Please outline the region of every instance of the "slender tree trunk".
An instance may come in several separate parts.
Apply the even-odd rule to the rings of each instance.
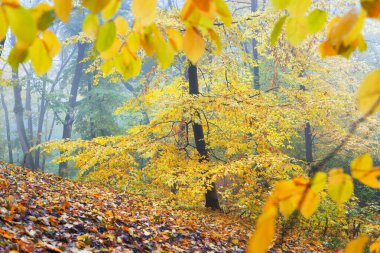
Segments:
[[[28,77],[27,84],[26,92],[25,105],[25,110],[27,113],[27,119],[28,133],[28,137],[30,141],[31,146],[33,146],[33,129],[32,110],[32,102],[31,91],[30,80]]]
[[[36,145],[37,145],[41,144],[42,140],[42,134],[43,126],[46,110],[46,103],[45,99],[46,93],[46,80],[44,80],[43,83],[42,91],[42,95],[40,103],[40,109],[38,121],[37,132]],[[38,148],[35,155],[35,163],[36,167],[40,168],[40,148]]]
[[[53,118],[50,128],[49,133],[48,135],[46,131],[45,138],[45,140],[48,141],[52,140],[51,139],[55,124],[56,120],[56,116],[54,115],[53,114]],[[45,171],[46,156],[43,156],[42,164],[41,167],[42,171]],[[47,132],[47,119],[46,121],[45,128]]]
[[[25,166],[30,169],[35,169],[33,158],[30,152],[29,153],[30,145],[27,136],[24,123],[24,110],[22,102],[21,91],[22,89],[18,82],[18,74],[17,72],[13,72],[12,77],[13,81],[17,83],[13,87],[15,103],[14,106],[14,113],[15,113],[17,129],[18,135],[22,150],[24,154]]]
[[[1,87],[0,93],[1,91],[1,100],[2,106],[4,110],[5,120],[6,128],[7,142],[9,158],[9,163],[13,164],[13,159],[12,146],[11,139],[10,126],[9,117],[9,113],[7,105],[5,101],[5,98],[3,93],[3,89]]]
[[[305,128],[305,143],[306,155],[306,159],[307,163],[311,164],[313,161],[313,152],[312,139],[312,135],[311,126],[309,122],[307,122]]]
[[[78,42],[77,47],[78,45],[78,53],[77,57],[75,70],[74,75],[72,82],[69,101],[68,107],[65,119],[63,126],[63,131],[62,138],[67,139],[71,138],[72,132],[72,127],[75,119],[74,112],[77,100],[77,96],[83,69],[83,65],[82,61],[85,55],[86,44],[81,44],[83,43]],[[59,164],[59,175],[62,177],[68,177],[68,162],[64,162]]]
[[[209,161],[209,154],[207,149],[202,125],[193,122],[192,126],[194,135],[195,144],[198,152],[201,157],[200,162],[205,162]],[[215,210],[220,210],[220,207],[217,192],[216,185],[213,181],[211,189],[206,191],[205,197],[206,203],[206,207],[209,207]],[[191,64],[188,70],[189,82],[189,94],[195,95],[195,96],[199,95],[199,88],[197,72],[197,67]]]
[[[312,131],[310,122],[306,122],[305,129],[304,128],[305,142],[305,152],[306,162],[310,165],[312,165],[313,159],[313,148]],[[315,169],[317,169],[313,166],[311,166],[310,175],[312,175],[315,173]],[[300,85],[300,89],[303,91],[306,91],[306,87],[304,85]],[[302,77],[304,74],[304,72],[302,72],[301,75]]]
[[[9,163],[13,164],[13,157],[11,139],[10,128],[9,117],[9,113],[8,109],[3,92],[3,88],[1,87],[0,91],[1,95],[1,100],[2,106],[4,110],[5,119],[6,127],[7,142],[9,158]],[[0,55],[1,57],[2,53],[4,46],[5,42],[5,38],[1,41],[0,42]]]
[[[253,67],[253,79],[254,77],[253,84],[255,89],[260,89],[260,80],[259,65]],[[259,60],[259,56],[257,46],[258,43],[256,39],[254,38],[253,37],[251,44],[252,42],[252,56],[256,63],[258,64]],[[251,0],[251,11],[253,12],[257,12],[258,10],[258,0]]]

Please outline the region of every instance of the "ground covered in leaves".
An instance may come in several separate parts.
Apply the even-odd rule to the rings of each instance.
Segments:
[[[35,172],[11,165],[7,165],[0,162],[0,253],[9,252],[127,252],[243,252],[246,246],[249,235],[253,230],[254,221],[207,210],[194,211],[173,209],[158,200],[154,200],[114,190],[76,182],[45,173]],[[325,252],[320,245],[302,241],[299,236],[292,236],[292,239],[270,251],[294,253],[303,252]]]
[[[166,252],[240,252],[244,250],[247,238],[252,228],[252,224],[247,225],[228,216],[210,211],[203,212],[176,210],[170,209],[143,197],[120,192],[110,189],[95,187],[60,178],[54,175],[34,172],[10,165],[0,164],[0,252],[7,252],[14,250],[21,252]]]

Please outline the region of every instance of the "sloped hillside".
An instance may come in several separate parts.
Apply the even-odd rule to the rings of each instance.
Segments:
[[[173,210],[149,199],[109,189],[91,186],[60,178],[53,175],[29,171],[12,165],[0,164],[0,252],[16,251],[21,252],[170,252],[243,252],[252,224],[247,225],[242,222],[225,215],[212,212],[205,212]]]

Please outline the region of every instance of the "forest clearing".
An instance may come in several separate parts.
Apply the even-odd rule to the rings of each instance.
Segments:
[[[259,253],[289,252],[380,253],[380,41],[380,0],[107,0],[0,0],[0,247],[0,252],[234,252]]]

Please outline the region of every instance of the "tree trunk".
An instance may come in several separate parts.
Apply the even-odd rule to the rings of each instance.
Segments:
[[[205,162],[209,161],[209,154],[206,145],[203,128],[200,124],[194,122],[192,125],[194,137],[196,148],[198,152],[201,157],[199,162]],[[197,72],[197,67],[191,64],[188,70],[189,82],[189,94],[195,95],[195,96],[199,95],[199,88]],[[221,209],[219,204],[216,186],[214,182],[212,184],[212,188],[206,192],[205,197],[206,202],[205,206],[211,208],[215,210],[219,210]]]
[[[25,105],[25,110],[27,113],[27,119],[28,133],[28,137],[30,141],[31,146],[33,146],[33,129],[32,110],[32,102],[31,93],[30,80],[28,77],[27,84],[26,92]]]
[[[253,79],[254,77],[253,84],[255,89],[260,89],[260,78],[259,67],[258,65],[253,67]],[[254,38],[253,37],[251,44],[252,42],[252,56],[256,63],[258,64],[259,58],[259,56],[257,48],[257,40]],[[251,11],[254,12],[258,11],[258,0],[251,0]]]
[[[33,158],[30,152],[29,153],[30,145],[27,136],[24,123],[24,110],[22,102],[21,91],[22,89],[18,82],[18,72],[14,71],[12,75],[12,79],[16,83],[13,88],[14,94],[14,98],[15,102],[14,107],[14,111],[16,119],[17,131],[22,150],[24,154],[24,158],[25,166],[30,169],[35,169]]]
[[[83,66],[82,60],[84,59],[85,54],[86,44],[81,44],[83,43],[78,42],[77,47],[78,45],[78,53],[77,57],[75,70],[71,88],[69,102],[67,111],[65,119],[63,126],[63,130],[62,139],[67,139],[71,138],[72,132],[72,127],[75,119],[74,112],[77,100],[77,96],[81,78],[82,74]],[[62,177],[68,177],[68,162],[64,162],[59,164],[59,175]]]
[[[1,95],[1,100],[2,106],[4,110],[5,119],[6,127],[7,142],[9,158],[9,163],[13,164],[13,157],[11,139],[10,128],[9,117],[9,113],[8,109],[3,92],[3,88],[1,87],[0,91]],[[2,53],[4,46],[5,42],[5,38],[1,41],[0,42],[0,55],[1,57]]]
[[[42,91],[42,95],[40,103],[40,109],[38,121],[37,132],[37,136],[36,145],[37,145],[41,144],[42,140],[42,134],[43,126],[46,110],[46,104],[45,100],[46,92],[46,80],[44,80],[43,83]],[[35,164],[37,168],[41,168],[40,165],[40,148],[38,148],[35,155]]]
[[[309,122],[307,122],[305,128],[305,141],[306,155],[306,159],[307,163],[311,164],[313,161],[313,154],[312,139],[312,135],[311,126]]]
[[[12,147],[10,130],[9,115],[9,113],[7,105],[5,101],[5,98],[3,93],[3,89],[1,87],[0,93],[1,91],[1,100],[2,106],[4,110],[5,120],[6,128],[7,142],[9,158],[9,163],[13,164],[13,158]]]

